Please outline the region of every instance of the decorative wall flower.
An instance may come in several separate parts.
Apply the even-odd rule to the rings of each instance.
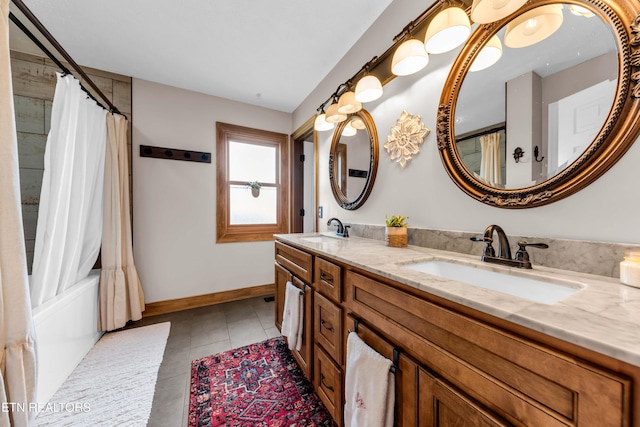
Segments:
[[[424,126],[419,115],[414,116],[403,110],[395,125],[391,129],[391,134],[387,136],[387,141],[384,145],[384,147],[390,155],[390,159],[400,163],[401,167],[404,168],[409,160],[411,160],[413,155],[418,154],[420,150],[420,146],[423,142],[425,137],[429,134],[430,130]]]

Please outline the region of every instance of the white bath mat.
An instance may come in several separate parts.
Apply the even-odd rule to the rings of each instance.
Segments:
[[[146,426],[151,410],[158,371],[162,360],[170,328],[170,322],[105,334],[89,352],[47,404],[42,406],[41,411],[36,420],[36,426],[74,427],[79,426]]]

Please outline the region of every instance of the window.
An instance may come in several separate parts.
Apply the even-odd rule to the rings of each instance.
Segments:
[[[216,126],[217,132],[217,242],[229,242],[271,240],[274,234],[288,232],[288,179],[287,175],[288,165],[288,135],[238,126],[218,122]],[[252,188],[251,183],[258,183],[257,189]]]

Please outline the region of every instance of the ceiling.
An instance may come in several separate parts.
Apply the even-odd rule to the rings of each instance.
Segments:
[[[285,112],[293,112],[340,60],[393,0],[328,0],[318,1],[268,0],[183,0],[179,3],[166,0],[121,0],[99,1],[73,0],[22,0],[78,64]],[[11,47],[16,50],[39,52],[37,48],[11,24]],[[17,16],[21,16],[13,3],[10,8]]]

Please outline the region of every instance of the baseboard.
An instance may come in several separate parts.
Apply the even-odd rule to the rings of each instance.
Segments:
[[[190,309],[250,298],[271,295],[275,294],[275,284],[267,284],[258,286],[239,289],[197,296],[185,298],[155,302],[147,304],[143,313],[143,317],[147,317]]]

